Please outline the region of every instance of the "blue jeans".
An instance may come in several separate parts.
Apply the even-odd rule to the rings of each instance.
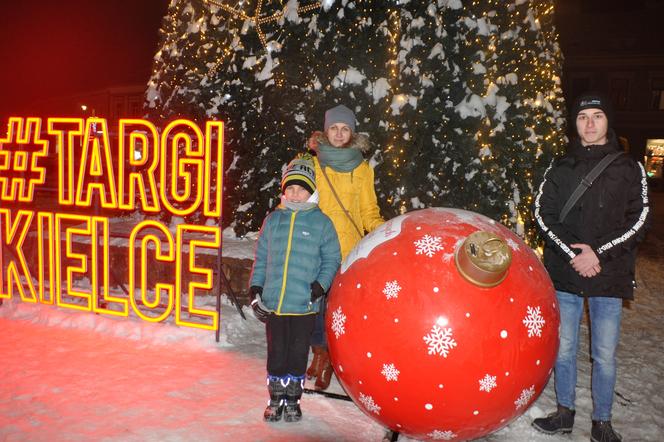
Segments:
[[[589,297],[590,329],[592,368],[592,382],[591,388],[593,403],[592,420],[610,420],[616,377],[616,351],[619,339],[622,310],[622,299],[605,297]],[[560,345],[555,366],[555,388],[558,404],[574,410],[575,400],[575,390],[577,378],[577,355],[580,324],[584,310],[584,298],[567,292],[557,291],[560,313]]]

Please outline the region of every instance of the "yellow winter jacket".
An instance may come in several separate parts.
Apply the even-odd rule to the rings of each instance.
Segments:
[[[329,179],[346,209],[364,236],[365,232],[370,232],[384,222],[380,214],[374,187],[374,171],[366,161],[362,161],[352,172],[339,172],[329,167],[325,169]],[[361,237],[337,201],[327,181],[323,175],[318,158],[314,158],[317,189],[319,193],[319,206],[322,211],[331,218],[339,239],[341,249],[342,261],[356,244],[360,241]]]

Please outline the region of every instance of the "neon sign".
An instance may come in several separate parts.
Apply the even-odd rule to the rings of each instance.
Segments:
[[[191,120],[179,119],[171,122],[161,132],[149,121],[138,119],[120,119],[117,126],[117,143],[112,144],[107,121],[102,118],[48,118],[43,127],[41,118],[11,117],[9,121],[6,136],[0,139],[0,207],[0,300],[18,296],[25,302],[51,304],[66,308],[125,317],[132,311],[141,319],[152,322],[162,321],[174,312],[177,325],[213,330],[218,328],[218,313],[196,307],[196,295],[213,289],[213,270],[197,262],[197,254],[205,249],[218,250],[221,244],[221,232],[218,226],[179,223],[173,232],[161,221],[145,219],[133,226],[126,243],[128,294],[113,292],[110,283],[110,219],[95,213],[99,209],[156,214],[166,211],[180,218],[200,211],[205,217],[220,217],[222,200],[223,122],[207,121],[203,129]],[[43,186],[54,174],[57,189],[56,210],[41,210],[34,206],[36,190]],[[27,259],[26,238],[36,234],[36,266],[30,266]],[[148,275],[155,262],[170,272],[155,283],[148,283]],[[90,287],[82,290],[73,283],[79,278],[89,278]],[[55,157],[56,167],[45,168],[45,159]],[[189,320],[192,315],[204,318],[203,323]],[[185,284],[185,276],[194,276]]]

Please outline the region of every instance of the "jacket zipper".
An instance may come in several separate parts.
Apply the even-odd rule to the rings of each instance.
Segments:
[[[292,239],[294,227],[294,223],[297,212],[294,211],[291,215],[289,231],[284,268],[282,279],[282,285],[277,310],[277,314],[281,313],[282,304],[284,299],[287,279],[288,267],[292,243]]]

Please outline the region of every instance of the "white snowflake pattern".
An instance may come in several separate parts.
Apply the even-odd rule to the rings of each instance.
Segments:
[[[390,281],[386,282],[386,284],[382,292],[385,294],[387,299],[396,298],[398,297],[398,294],[401,289],[401,288],[396,280],[395,280],[390,282]]]
[[[480,379],[479,382],[480,385],[479,390],[482,391],[490,392],[493,388],[497,387],[496,378],[497,380],[496,376],[492,376],[488,374],[486,374],[483,379]]]
[[[339,307],[334,311],[332,313],[332,325],[331,327],[335,334],[335,337],[338,339],[340,335],[345,334],[345,327],[346,315],[342,311],[341,307]]]
[[[540,306],[533,308],[527,305],[527,316],[523,319],[523,323],[528,329],[528,337],[536,336],[541,337],[542,328],[546,322],[542,316],[540,312]]]
[[[533,397],[535,394],[534,385],[531,386],[531,387],[522,391],[520,396],[514,403],[516,407],[516,409],[526,406]]]
[[[442,238],[440,237],[435,237],[425,234],[420,240],[414,241],[416,248],[416,254],[426,254],[430,259],[437,252],[444,249],[441,244]]]
[[[398,376],[401,372],[395,367],[396,366],[392,363],[388,364],[383,364],[383,368],[381,372],[381,374],[385,377],[388,382],[391,381],[398,381]]]
[[[452,328],[447,328],[441,329],[438,325],[434,325],[430,333],[423,337],[428,346],[428,354],[436,354],[441,355],[446,358],[451,349],[457,346],[456,342],[452,337]]]
[[[449,430],[445,430],[443,431],[439,430],[435,430],[427,435],[434,440],[452,440],[456,438],[457,436],[455,433]]]
[[[380,414],[381,407],[374,403],[372,396],[366,395],[360,392],[359,399],[359,400],[369,412],[372,412],[378,415]]]

